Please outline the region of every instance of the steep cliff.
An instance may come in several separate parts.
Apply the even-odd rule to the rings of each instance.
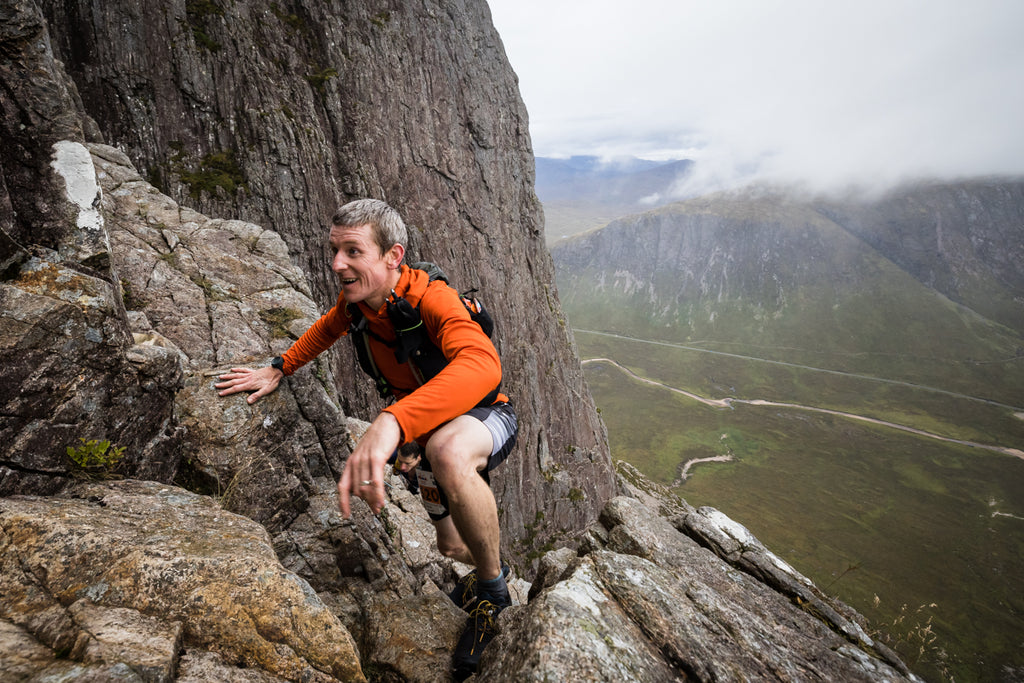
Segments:
[[[1021,235],[1024,222],[1024,181],[1018,178],[985,178],[953,182],[920,183],[898,189],[872,201],[816,201],[815,205],[819,211],[890,259],[924,285],[991,320],[1018,331],[1024,330],[1024,240]]]
[[[505,386],[522,419],[518,453],[493,479],[503,509],[504,542],[511,553],[525,553],[521,541],[540,512],[547,521],[530,535],[543,544],[590,520],[614,490],[603,429],[587,392],[553,288],[553,268],[542,237],[540,206],[532,190],[533,166],[525,110],[484,1],[388,3],[340,2],[318,3],[195,1],[167,3],[44,2],[56,54],[67,66],[86,110],[99,125],[106,142],[123,149],[144,176],[175,200],[209,215],[243,219],[278,232],[311,283],[313,299],[323,311],[337,298],[337,285],[325,259],[324,237],[329,217],[338,204],[361,195],[382,198],[398,208],[412,228],[411,258],[437,261],[460,288],[479,287],[498,321],[496,340],[505,368]],[[344,412],[367,419],[379,406],[371,385],[357,372],[347,344],[337,344],[329,359]],[[257,349],[238,349],[239,356],[219,362],[249,361]]]

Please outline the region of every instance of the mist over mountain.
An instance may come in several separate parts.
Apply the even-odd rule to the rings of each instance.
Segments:
[[[734,342],[755,336],[762,344],[852,352],[870,351],[978,355],[992,342],[1002,352],[1020,342],[1024,317],[1024,181],[994,179],[955,183],[919,183],[870,200],[806,198],[766,189],[722,193],[676,203],[615,221],[600,230],[564,241],[553,248],[561,298],[573,325],[683,341],[698,339]]]
[[[693,161],[687,160],[655,161],[629,157],[606,160],[596,156],[574,156],[567,158],[536,158],[536,192],[544,206],[546,240],[550,244],[569,236],[602,226],[617,218],[650,209],[680,198],[672,189],[691,171]]]
[[[536,187],[539,198],[543,201],[566,199],[584,199],[599,202],[641,202],[656,193],[667,193],[674,182],[688,172],[693,162],[689,160],[656,161],[629,157],[607,160],[594,156],[576,156],[565,159],[537,157],[536,162]]]

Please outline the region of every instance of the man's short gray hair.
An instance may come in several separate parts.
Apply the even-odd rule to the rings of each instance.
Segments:
[[[370,224],[372,236],[383,254],[395,244],[401,244],[404,248],[408,246],[408,233],[404,222],[399,213],[384,201],[373,199],[358,199],[341,206],[332,217],[332,225],[340,227],[357,227]]]

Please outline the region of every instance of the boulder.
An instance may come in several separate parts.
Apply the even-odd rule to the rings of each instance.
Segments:
[[[565,566],[559,579],[535,591],[527,607],[507,609],[500,618],[502,631],[485,652],[479,678],[514,680],[796,680],[890,681],[915,679],[898,658],[867,635],[848,608],[834,603],[814,589],[811,582],[780,562],[775,568],[804,594],[813,593],[814,602],[804,600],[791,589],[779,590],[780,581],[764,581],[764,573],[740,570],[674,527],[670,521],[634,498],[618,497],[606,504],[599,521],[607,534],[607,546],[589,551],[565,564],[566,556],[545,558],[541,566]],[[732,533],[751,551],[760,545],[739,525],[707,508],[701,514],[723,533]],[[841,611],[852,618],[835,620]]]
[[[0,347],[5,355],[0,374],[0,493],[58,490],[83,468],[69,456],[68,448],[82,449],[85,441],[107,441],[124,451],[122,457],[108,462],[109,470],[155,480],[169,480],[177,469],[176,447],[181,436],[172,415],[173,397],[182,384],[182,374],[175,348],[137,345],[128,324],[118,287],[102,272],[62,258],[57,251],[35,245],[7,280],[0,281]]]
[[[18,666],[41,674],[62,657],[94,670],[128,669],[141,680],[173,680],[182,649],[208,651],[237,666],[259,669],[287,680],[363,680],[353,638],[306,582],[280,565],[265,529],[251,520],[225,511],[213,499],[155,482],[126,481],[78,484],[57,497],[0,497],[0,620],[9,636],[30,643],[36,655],[22,658]],[[1,656],[16,652],[6,642]],[[42,646],[50,650],[50,658],[40,655]]]

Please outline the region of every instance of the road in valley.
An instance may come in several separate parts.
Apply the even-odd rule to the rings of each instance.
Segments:
[[[950,396],[1004,408],[1019,412],[1024,412],[1024,407],[1012,406],[989,399],[978,397],[901,380],[896,380],[849,372],[816,367],[783,361],[774,360],[669,342],[647,340],[613,333],[573,328],[574,333],[578,332],[600,336],[615,338],[638,343],[674,348],[708,354],[722,356],[780,366],[796,368],[804,370],[912,388]]]
[[[784,408],[826,414],[883,426],[938,440],[992,451],[1024,459],[1024,451],[1017,449],[997,446],[947,437],[911,427],[883,420],[841,411],[798,404],[754,399],[740,399],[729,397],[718,399],[711,399],[653,380],[638,375],[612,359],[606,358],[595,358],[581,361],[584,365],[591,363],[604,363],[612,365],[628,376],[637,381],[683,395],[706,405],[718,408],[731,408],[737,404]],[[775,361],[765,361],[814,370],[818,369]],[[864,377],[835,371],[818,370],[857,377]],[[965,398],[973,398],[950,392],[935,390]],[[893,383],[917,386],[909,383],[897,381]],[[692,462],[684,465],[686,471]],[[748,358],[731,354],[723,354],[737,357]],[[628,337],[621,338],[639,341]],[[712,351],[705,351],[711,353],[723,353]],[[605,336],[619,336],[607,334]],[[753,360],[764,359],[749,358]]]

